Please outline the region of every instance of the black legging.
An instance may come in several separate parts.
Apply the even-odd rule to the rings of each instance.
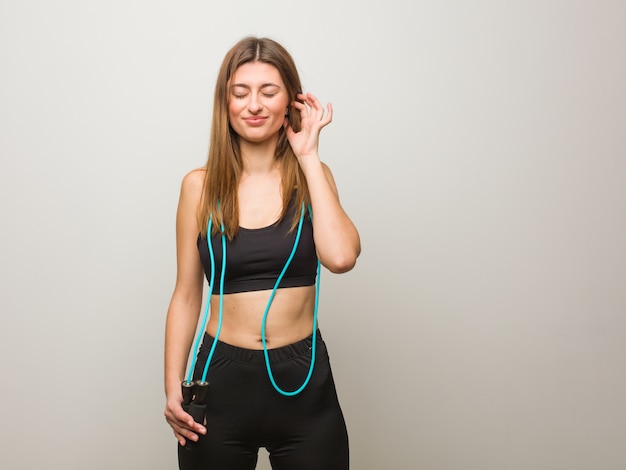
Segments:
[[[272,386],[269,380],[262,351],[243,349],[219,342],[211,362],[207,379],[210,383],[207,401],[206,434],[189,450],[179,446],[179,465],[181,470],[250,470],[256,467],[259,447],[266,447],[273,470],[347,470],[349,466],[347,431],[337,396],[325,344],[318,331],[315,368],[309,384],[300,394],[289,398],[279,394]],[[280,388],[289,392],[299,388],[307,374],[310,363],[312,337],[290,345],[268,351],[274,377]],[[200,378],[214,338],[207,334],[200,349],[194,376]]]

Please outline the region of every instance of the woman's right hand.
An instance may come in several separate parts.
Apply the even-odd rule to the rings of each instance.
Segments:
[[[172,427],[174,434],[181,446],[184,446],[188,440],[195,442],[199,439],[199,434],[206,435],[206,428],[200,424],[195,422],[192,416],[184,411],[181,405],[182,401],[182,396],[181,396],[167,400],[164,414],[168,424]]]

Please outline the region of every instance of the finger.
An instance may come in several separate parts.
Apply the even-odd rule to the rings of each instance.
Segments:
[[[309,111],[306,105],[297,101],[292,102],[292,107],[296,110],[294,111],[299,113],[302,120],[303,120],[309,117]]]
[[[315,120],[320,120],[323,118],[324,110],[319,101],[313,94],[307,93],[305,100],[305,104],[309,106],[309,115]]]
[[[179,441],[179,442],[183,441],[184,446],[184,441],[189,440],[195,441],[199,438],[194,432],[187,428],[184,424],[180,424],[173,421],[168,421],[168,422],[172,428],[173,432],[175,436]]]
[[[195,422],[192,416],[183,410],[182,407],[172,410],[172,416],[173,420],[180,424],[180,425],[185,427],[192,428]]]
[[[307,99],[307,95],[302,93],[297,93],[293,102],[294,103],[298,103],[304,105],[305,102],[306,104]]]
[[[171,418],[168,418],[168,421],[174,430],[189,437],[192,435],[194,436],[193,431],[197,433],[204,434],[206,433],[206,428],[199,423],[196,423],[192,416],[181,408],[172,410],[171,414]],[[186,432],[192,433],[189,436]]]
[[[187,416],[180,422],[181,429],[189,430],[195,436],[193,432],[201,434],[205,434],[206,430],[204,426],[200,423],[196,422],[190,414],[184,413]]]
[[[204,425],[207,425],[206,424],[206,416],[203,422],[205,424],[203,425],[202,423],[196,423],[194,422],[193,430],[197,433],[200,434],[206,434],[206,429]]]
[[[189,440],[190,441],[197,442],[199,438],[198,434],[206,434],[206,431],[200,432],[196,432],[184,426],[177,426],[172,424],[172,428],[177,439]]]
[[[315,112],[320,122],[320,127],[323,127],[332,121],[332,105],[329,104],[327,107],[328,112],[325,117],[325,110],[322,104],[313,94],[309,93],[309,98],[308,103]]]
[[[198,434],[206,434],[206,428],[200,424],[195,422],[192,416],[184,411],[181,406],[171,406],[166,409],[165,416],[168,423],[171,427],[178,442],[184,446],[187,441],[197,442],[199,438]]]
[[[313,108],[317,110],[322,110],[323,112],[323,108],[320,101],[318,100],[316,96],[311,93],[307,93],[307,97],[306,102]]]
[[[174,431],[174,434],[180,445],[183,447],[186,445],[186,439],[180,434]]]
[[[329,102],[327,105],[327,110],[328,112],[325,118],[326,119],[323,119],[321,123],[321,127],[323,127],[327,125],[332,122],[333,110],[332,104]]]
[[[319,121],[319,127],[320,129],[329,124],[332,120],[332,115],[333,111],[332,104],[328,102],[327,108],[327,112],[325,115],[325,110],[322,105],[320,101],[313,95],[309,93],[309,97],[307,101],[313,111],[314,115]]]

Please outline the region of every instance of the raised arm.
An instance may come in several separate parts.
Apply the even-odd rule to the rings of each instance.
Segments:
[[[197,440],[197,433],[206,433],[205,428],[194,422],[190,415],[183,411],[181,405],[182,401],[181,384],[184,378],[187,360],[197,325],[202,300],[203,274],[196,244],[199,231],[196,214],[202,191],[204,170],[194,170],[183,179],[176,220],[177,277],[175,287],[167,314],[165,338],[165,391],[167,400],[165,412],[165,416],[179,442],[184,446],[186,439]]]
[[[352,269],[360,252],[360,239],[356,228],[340,204],[337,188],[330,169],[320,161],[318,150],[319,132],[332,121],[332,107],[329,103],[327,115],[318,99],[309,93],[297,95],[305,103],[295,102],[291,105],[302,114],[302,128],[296,134],[290,126],[286,127],[287,136],[307,180],[313,212],[313,225],[315,242],[321,263],[333,273],[342,273]]]

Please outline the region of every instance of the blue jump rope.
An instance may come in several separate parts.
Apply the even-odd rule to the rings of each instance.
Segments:
[[[211,241],[212,219],[212,213],[208,221],[207,236],[207,243],[211,266],[211,277],[209,283],[209,291],[200,329],[194,345],[194,352],[186,380],[182,382],[183,399],[182,408],[193,416],[196,422],[203,422],[206,409],[206,396],[209,384],[206,380],[209,368],[221,331],[223,315],[223,297],[226,262],[226,239],[222,222],[221,226],[222,260],[219,288],[219,314],[217,331],[206,362],[201,379],[197,381],[192,380],[196,364],[199,347],[205,332],[209,316],[211,297],[214,291],[215,271],[215,259]],[[316,336],[319,300],[320,270],[320,260],[317,261],[317,273],[315,287],[315,296],[312,339],[311,358],[308,374],[300,387],[292,391],[284,391],[275,381],[270,362],[266,339],[266,326],[268,313],[279,285],[287,270],[294,256],[300,241],[305,212],[305,207],[303,203],[293,247],[285,264],[274,285],[264,311],[261,327],[261,333],[265,363],[270,381],[275,390],[282,395],[289,397],[294,396],[302,392],[309,383],[314,369],[316,350]],[[309,205],[309,215],[312,221],[312,211]],[[186,445],[192,446],[191,440]]]

